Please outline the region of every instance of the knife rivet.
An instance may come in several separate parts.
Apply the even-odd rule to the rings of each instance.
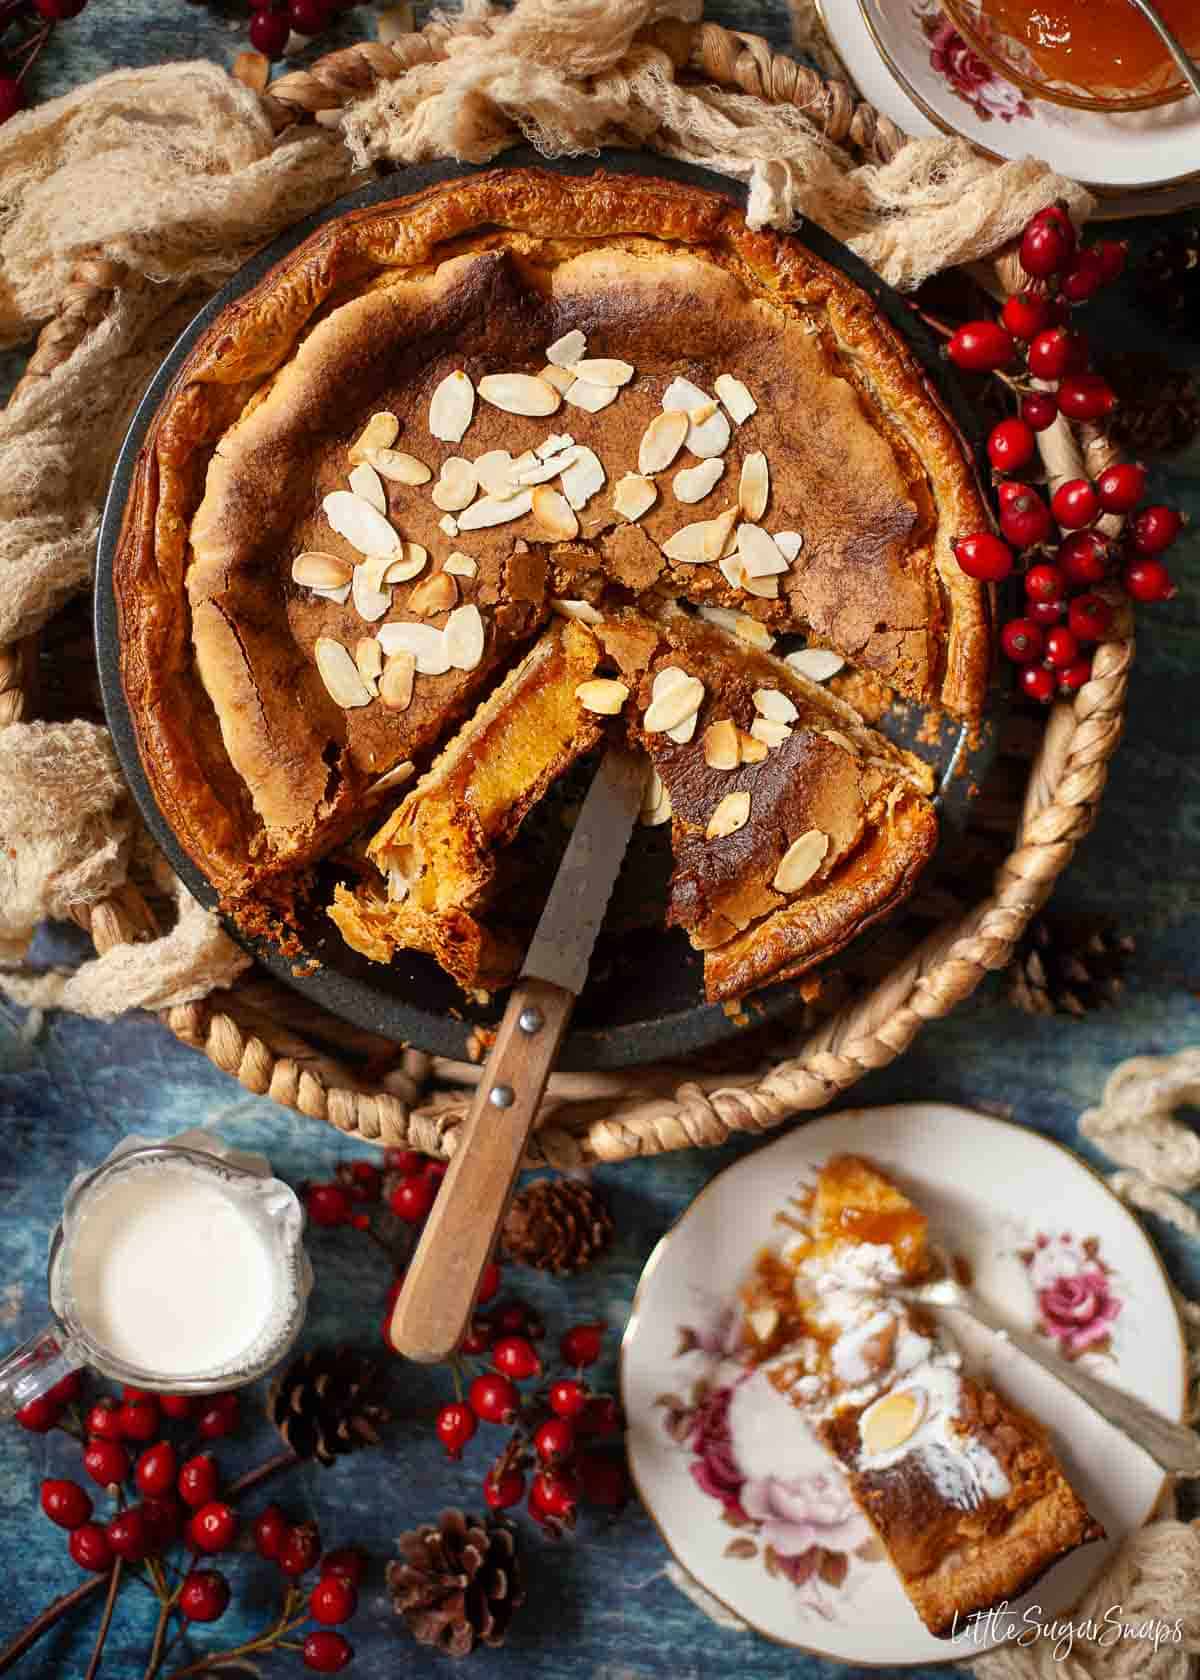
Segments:
[[[540,1009],[535,1006],[527,1006],[521,1012],[518,1019],[518,1023],[521,1030],[528,1035],[533,1035],[540,1031],[544,1024],[544,1016]]]
[[[506,1109],[512,1106],[515,1100],[515,1094],[511,1086],[504,1084],[498,1084],[491,1089],[488,1098],[490,1104],[500,1109]]]

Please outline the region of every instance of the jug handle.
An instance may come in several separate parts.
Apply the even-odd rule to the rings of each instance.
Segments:
[[[86,1362],[82,1351],[77,1349],[57,1324],[43,1329],[11,1351],[0,1363],[0,1419],[11,1418],[31,1401],[43,1395]]]

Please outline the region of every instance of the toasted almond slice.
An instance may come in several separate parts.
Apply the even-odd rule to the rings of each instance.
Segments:
[[[368,556],[398,555],[401,539],[389,522],[377,509],[357,495],[348,491],[334,491],[323,497],[323,510],[331,528],[361,553]]]
[[[696,407],[688,411],[690,425],[701,426],[717,412],[718,405],[713,399],[707,399]]]
[[[893,1389],[868,1406],[859,1419],[859,1434],[862,1450],[872,1457],[892,1451],[910,1439],[920,1425],[927,1408],[926,1391],[915,1388]]]
[[[795,560],[803,546],[803,537],[798,533],[791,531],[785,531],[772,534],[776,545],[789,563]]]
[[[559,368],[567,369],[576,365],[586,352],[586,335],[579,329],[572,329],[548,346],[545,352],[547,361]]]
[[[685,681],[674,684],[652,701],[642,718],[642,727],[646,733],[668,732],[697,714],[704,698],[704,685],[698,678],[688,677]]]
[[[550,602],[551,610],[560,616],[589,624],[598,624],[603,622],[603,615],[590,603],[582,599],[554,598]]]
[[[549,364],[539,372],[538,377],[549,384],[561,394],[565,394],[575,382],[575,375],[572,369]]]
[[[543,443],[535,447],[535,455],[544,460],[561,453],[575,446],[575,438],[569,433],[558,434],[550,433]]]
[[[443,441],[455,443],[461,441],[472,420],[475,401],[475,391],[467,374],[460,369],[446,376],[434,391],[430,406],[429,428],[433,436]]]
[[[787,570],[787,563],[769,534],[753,523],[742,523],[738,530],[738,552],[743,564],[744,572],[748,578],[761,578],[779,574]]]
[[[478,575],[478,562],[472,557],[460,551],[453,551],[443,565],[443,571],[449,575],[473,578]]]
[[[753,700],[756,710],[762,716],[783,723],[794,723],[799,716],[798,709],[790,697],[779,690],[761,687],[754,691]]]
[[[553,541],[567,541],[578,535],[579,523],[575,513],[566,497],[546,484],[536,486],[532,493],[532,512],[541,531]]]
[[[667,470],[683,445],[687,434],[688,422],[686,410],[665,412],[655,417],[647,427],[640,442],[638,467],[641,474],[648,475]]]
[[[338,587],[313,587],[310,593],[319,598],[328,600],[338,605],[345,605],[350,596],[352,587],[352,583],[348,582]]]
[[[780,1312],[773,1306],[766,1306],[747,1313],[746,1322],[757,1342],[766,1345],[780,1323]]]
[[[321,551],[305,551],[296,557],[292,566],[292,580],[304,587],[316,589],[337,589],[350,582],[353,571],[352,566],[338,557]]]
[[[668,738],[678,744],[686,744],[694,737],[698,718],[698,714],[694,713],[680,724],[666,731]]]
[[[749,819],[751,803],[750,792],[739,790],[725,795],[712,811],[705,832],[706,840],[730,836],[743,828]]]
[[[724,462],[719,458],[703,461],[694,467],[683,469],[674,476],[672,487],[676,499],[686,504],[692,504],[703,500],[712,490],[724,471]]]
[[[453,538],[459,534],[459,524],[456,518],[451,514],[445,514],[438,522],[439,528],[446,536]]]
[[[591,358],[580,360],[573,364],[573,370],[577,378],[599,386],[623,387],[633,378],[635,370],[630,363],[614,358]]]
[[[476,669],[483,657],[486,638],[486,628],[478,607],[473,603],[467,603],[451,612],[444,628],[444,646],[451,665],[466,672]]]
[[[398,436],[400,427],[398,417],[391,412],[381,411],[372,415],[360,435],[349,448],[349,460],[352,465],[370,459],[370,451],[390,448]]]
[[[410,652],[402,650],[389,656],[384,666],[379,685],[379,696],[386,709],[396,711],[406,710],[411,703],[417,666],[415,656]]]
[[[412,654],[416,662],[417,674],[435,676],[445,674],[450,664],[442,631],[436,627],[414,622],[389,622],[380,626],[377,635],[385,653],[390,656],[404,651]]]
[[[704,543],[704,558],[709,561],[716,561],[720,559],[731,536],[738,517],[738,509],[734,505],[712,518],[708,523],[708,528]]]
[[[711,401],[709,395],[689,380],[677,377],[671,381],[664,392],[662,399],[663,412],[683,412],[687,414]]]
[[[824,683],[844,667],[845,660],[831,650],[820,648],[805,648],[786,655],[785,663],[800,675],[813,682]]]
[[[526,489],[513,496],[501,499],[492,497],[481,498],[466,508],[458,518],[453,535],[457,535],[459,531],[480,529],[511,521],[530,512],[532,507],[532,492]]]
[[[574,450],[565,452],[547,459],[535,458],[532,464],[521,470],[515,481],[516,488],[531,487],[546,483],[559,475],[574,457]]]
[[[753,522],[761,519],[766,509],[769,493],[769,469],[766,455],[759,450],[747,455],[742,466],[739,484],[739,505],[745,519]]]
[[[367,791],[372,797],[405,784],[415,774],[415,766],[411,760],[405,760],[398,763],[376,780]]]
[[[737,637],[748,645],[767,651],[773,647],[777,638],[758,620],[747,614],[739,613],[734,633]]]
[[[373,637],[359,638],[355,646],[354,655],[355,664],[361,678],[373,695],[378,693],[377,683],[383,668],[382,648],[377,639]]]
[[[351,491],[367,502],[381,514],[386,516],[388,509],[386,493],[380,476],[373,466],[366,462],[361,462],[350,471],[348,483]]]
[[[443,462],[440,476],[431,493],[435,505],[445,512],[457,513],[468,506],[473,499],[478,488],[478,479],[474,465],[464,457],[450,456]]]
[[[560,393],[546,381],[536,376],[518,373],[504,373],[484,376],[479,382],[477,394],[487,402],[505,412],[525,416],[544,416],[554,413],[559,407],[562,399]]]
[[[738,619],[741,615],[734,609],[722,607],[701,606],[698,610],[699,617],[705,621],[713,624],[731,634],[735,634]]]
[[[728,374],[723,374],[718,376],[714,383],[715,391],[734,422],[740,425],[757,411],[757,403],[744,383],[740,380]]]
[[[586,446],[578,446],[572,453],[570,459],[565,461],[561,477],[562,492],[573,509],[579,510],[585,507],[590,499],[603,488],[606,478],[604,467],[595,452]]]
[[[738,728],[738,745],[740,762],[744,764],[762,762],[767,758],[769,749],[767,743],[759,739],[750,733]]]
[[[667,666],[659,670],[655,675],[652,682],[652,699],[658,699],[670,689],[691,680],[690,673],[678,666]]]
[[[376,622],[391,608],[392,600],[390,588],[380,587],[379,567],[387,567],[386,556],[382,561],[364,562],[355,568],[352,581],[352,597],[356,612],[365,622]]]
[[[370,704],[373,696],[363,681],[349,652],[341,643],[332,638],[318,637],[313,648],[317,668],[326,689],[335,703],[347,710]]]
[[[383,479],[411,486],[423,485],[432,478],[432,470],[425,464],[410,454],[390,448],[373,448],[367,452],[365,459]]]
[[[739,555],[735,554],[731,556],[723,556],[719,562],[719,569],[727,582],[732,588],[740,589],[745,587],[745,576],[742,559]]]
[[[629,696],[630,690],[625,683],[609,678],[597,678],[580,683],[575,690],[575,696],[585,710],[600,715],[614,716],[619,714]]]
[[[564,394],[564,399],[568,404],[587,412],[596,413],[610,405],[619,396],[619,388],[615,386],[598,385],[577,378]]]
[[[778,599],[779,593],[778,576],[756,577],[750,577],[743,568],[741,587],[749,594],[758,598],[769,599]]]
[[[685,440],[687,449],[693,454],[702,458],[711,458],[723,454],[730,441],[730,428],[728,420],[724,413],[713,405],[713,411],[700,422],[689,416],[689,425]]]
[[[787,724],[767,717],[759,716],[751,723],[750,733],[753,738],[763,743],[769,748],[778,747],[792,735],[792,728]]]
[[[428,617],[454,607],[458,600],[458,586],[454,576],[438,571],[415,586],[408,598],[407,609],[423,617]]]
[[[627,473],[618,481],[613,494],[613,509],[619,516],[631,522],[635,522],[652,507],[659,493],[653,481],[639,474]]]
[[[381,587],[410,581],[420,575],[428,560],[428,551],[423,545],[406,541],[403,546],[403,558],[387,563],[380,580]]]
[[[712,769],[729,770],[737,767],[740,759],[737,728],[731,719],[723,719],[712,724],[705,730],[703,741],[705,762]]]
[[[781,860],[772,883],[777,892],[789,894],[799,891],[817,872],[828,851],[829,836],[815,828],[807,831],[791,844]]]
[[[686,525],[672,535],[662,546],[663,553],[670,559],[681,563],[696,564],[704,562],[706,558],[706,539],[709,521],[701,521]]]
[[[644,826],[658,826],[671,819],[672,813],[670,797],[656,768],[650,764],[638,820]]]
[[[854,757],[858,757],[859,753],[854,743],[842,732],[832,729],[823,729],[818,731],[825,739],[829,740]]]

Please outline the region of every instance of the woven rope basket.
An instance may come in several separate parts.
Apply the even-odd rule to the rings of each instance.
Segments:
[[[602,1075],[559,1075],[552,1081],[530,1157],[563,1168],[724,1142],[734,1132],[763,1132],[798,1112],[817,1110],[903,1053],[926,1021],[944,1016],[1010,959],[1014,945],[1093,824],[1121,729],[1133,645],[1128,611],[1117,610],[1115,637],[1097,648],[1092,677],[1072,702],[1055,705],[1029,759],[1023,796],[1010,801],[1004,821],[1009,853],[978,870],[971,896],[990,882],[991,892],[969,907],[943,893],[936,926],[913,943],[911,915],[887,939],[888,970],[817,1025],[808,1009],[763,1039],[746,1034],[688,1068],[663,1066]],[[170,1029],[247,1088],[366,1141],[413,1147],[434,1155],[451,1154],[477,1069],[439,1061],[349,1026],[252,969],[234,988],[162,1014]],[[774,103],[794,103],[837,144],[861,158],[886,163],[908,142],[902,132],[847,88],[771,49],[763,39],[713,24],[656,24],[649,37],[669,54],[681,79],[704,80]],[[301,123],[331,123],[345,104],[413,67],[445,58],[449,29],[437,23],[390,43],[363,42],[278,78],[260,96],[277,132]],[[96,329],[123,280],[119,266],[100,259],[80,263],[61,312],[42,331],[23,378],[44,379]],[[135,886],[75,914],[100,952],[156,933],[154,911]],[[1092,428],[1040,434],[1050,482],[1101,471],[1115,456],[1106,439]],[[0,648],[0,725],[36,715],[37,638]],[[1020,284],[1011,256],[1000,258],[987,281],[999,290]]]

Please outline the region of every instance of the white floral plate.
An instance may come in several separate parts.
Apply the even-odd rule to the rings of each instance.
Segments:
[[[1063,1357],[1077,1358],[1175,1420],[1183,1416],[1186,1362],[1182,1331],[1165,1271],[1139,1224],[1090,1168],[1062,1147],[1014,1124],[941,1104],[844,1111],[804,1125],[717,1175],[655,1248],[640,1282],[622,1347],[621,1377],[631,1467],[641,1498],[679,1564],[727,1609],[769,1637],[848,1663],[891,1665],[967,1660],[1030,1625],[1060,1618],[1078,1600],[1123,1538],[1147,1521],[1162,1492],[1165,1477],[1152,1460],[1038,1366],[956,1316],[952,1325],[972,1369],[993,1377],[1004,1393],[1045,1422],[1071,1479],[1110,1535],[1064,1559],[1002,1617],[982,1618],[947,1642],[929,1636],[870,1537],[834,1465],[791,1407],[768,1383],[725,1356],[739,1288],[790,1195],[828,1156],[845,1151],[864,1154],[895,1176],[929,1215],[933,1237],[967,1262],[981,1296],[1020,1322],[1038,1326]]]

